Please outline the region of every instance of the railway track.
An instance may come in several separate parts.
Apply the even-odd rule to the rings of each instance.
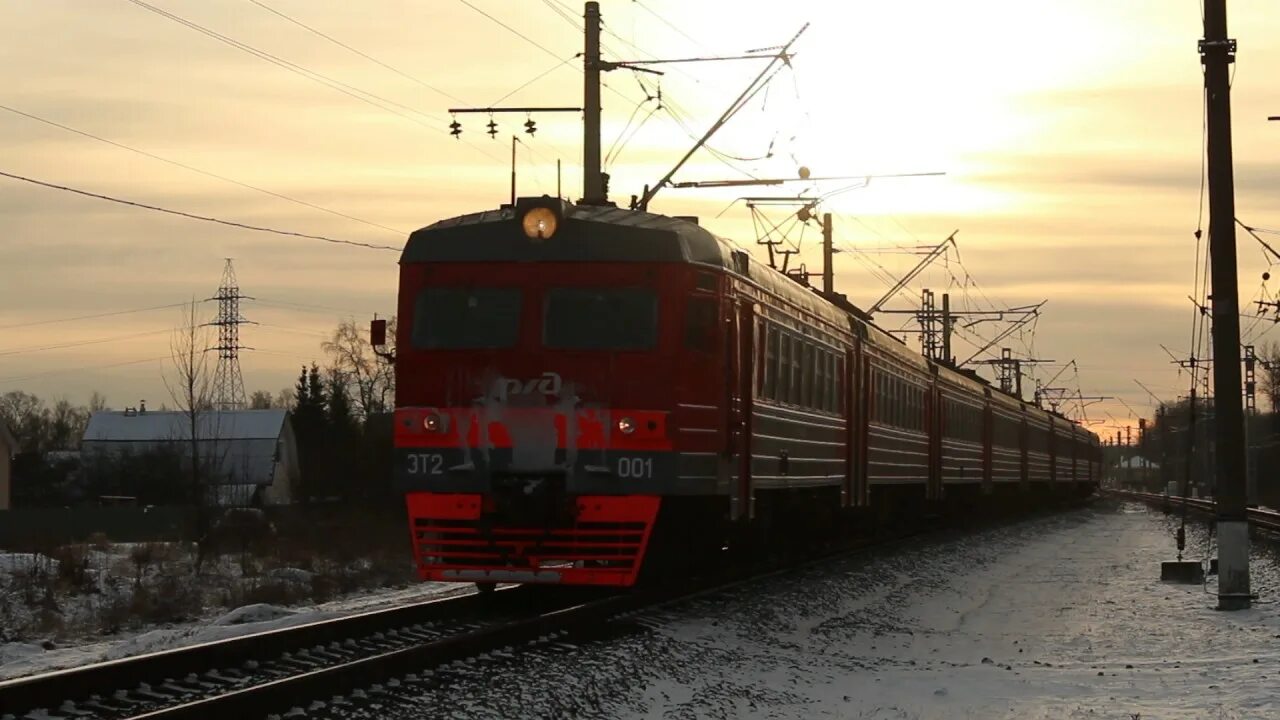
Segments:
[[[189,718],[342,717],[356,707],[412,697],[453,665],[462,667],[494,657],[505,657],[520,648],[612,631],[608,621],[675,600],[686,599],[909,537],[913,532],[879,540],[865,540],[814,556],[805,562],[774,565],[766,570],[735,569],[684,582],[607,595],[579,588],[519,587],[337,619],[4,682],[0,682],[0,719],[173,720]]]
[[[1185,502],[1188,510],[1203,514],[1216,514],[1216,501],[1211,498],[1188,498],[1136,491],[1113,489],[1105,489],[1105,493],[1112,496],[1136,500],[1161,507],[1171,511],[1176,510]],[[1280,513],[1274,510],[1261,508],[1247,508],[1247,518],[1253,527],[1280,533]]]
[[[94,720],[171,720],[190,718],[331,717],[378,716],[378,708],[421,694],[422,690],[491,657],[506,657],[523,647],[582,639],[613,631],[618,625],[609,621],[673,601],[688,599],[906,539],[919,534],[919,529],[905,529],[891,536],[854,541],[795,562],[779,561],[766,568],[733,568],[704,577],[616,594],[545,587],[518,587],[378,611],[30,677],[0,683],[0,720],[51,720],[59,718]]]
[[[415,648],[432,647],[446,650],[463,638],[483,639],[485,633],[582,604],[582,593],[573,596],[548,588],[509,588],[486,594],[469,594],[369,612],[0,682],[0,718],[82,718],[86,720],[121,720],[125,718],[208,717],[249,707],[246,698],[274,699],[282,691],[299,692],[343,674],[371,678],[358,669],[410,656]]]

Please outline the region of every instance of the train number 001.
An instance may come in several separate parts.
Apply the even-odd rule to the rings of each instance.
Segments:
[[[652,458],[626,457],[618,459],[617,468],[617,475],[622,478],[636,478],[647,479],[653,477],[653,462]]]
[[[438,475],[443,473],[443,456],[439,454],[425,453],[410,453],[408,456],[408,473],[412,475]]]

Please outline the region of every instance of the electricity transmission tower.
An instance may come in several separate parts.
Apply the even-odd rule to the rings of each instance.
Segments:
[[[240,300],[253,298],[241,294],[231,259],[227,257],[218,293],[211,300],[218,300],[218,315],[209,325],[218,328],[218,343],[213,349],[217,350],[218,357],[213,386],[213,406],[218,411],[243,409],[246,405],[246,395],[239,362],[239,351],[250,349],[239,344],[239,325],[250,323],[240,314]]]

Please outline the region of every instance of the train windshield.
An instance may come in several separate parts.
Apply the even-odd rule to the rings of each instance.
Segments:
[[[573,288],[549,288],[544,295],[543,343],[546,348],[564,349],[648,350],[655,347],[657,338],[657,295],[651,290],[640,288]]]
[[[509,348],[516,345],[519,340],[522,292],[516,288],[475,288],[430,287],[423,290],[416,301],[412,339],[414,346],[423,349],[490,349]]]

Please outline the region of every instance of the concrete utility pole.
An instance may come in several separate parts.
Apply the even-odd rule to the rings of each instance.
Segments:
[[[1256,507],[1258,503],[1257,484],[1257,449],[1252,426],[1256,415],[1256,354],[1254,345],[1244,345],[1243,350],[1244,374],[1244,439],[1246,451],[1246,497],[1248,506]]]
[[[823,257],[823,293],[829,296],[834,292],[833,271],[833,238],[832,217],[831,213],[824,213],[822,219]]]
[[[1226,0],[1204,0],[1204,37],[1198,45],[1204,69],[1207,115],[1207,149],[1212,301],[1213,378],[1215,387],[1215,428],[1218,480],[1217,495],[1219,562],[1218,609],[1225,610],[1247,609],[1251,605],[1248,522],[1246,512],[1246,468],[1243,438],[1244,421],[1241,398],[1237,272],[1229,73],[1237,42],[1228,38]]]
[[[584,154],[583,203],[588,204],[601,204],[607,200],[601,166],[601,119],[600,80],[601,65],[600,50],[600,8],[598,2],[591,1],[585,3],[584,91],[584,129],[583,150]]]

